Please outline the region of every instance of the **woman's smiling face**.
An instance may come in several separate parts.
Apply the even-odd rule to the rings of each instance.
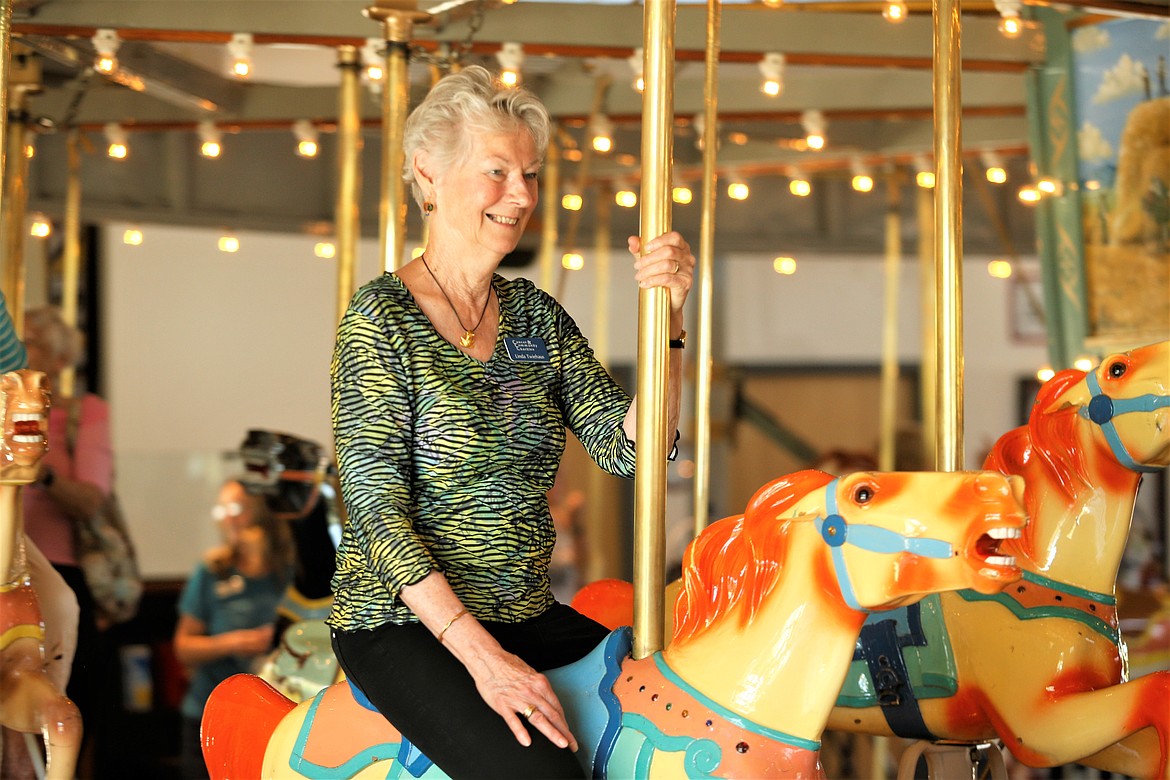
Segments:
[[[431,217],[430,235],[455,251],[475,253],[487,252],[499,259],[515,249],[537,202],[540,161],[533,138],[527,129],[519,126],[512,132],[479,132],[470,136],[467,151],[453,162],[449,168],[434,174],[434,201],[437,207]]]

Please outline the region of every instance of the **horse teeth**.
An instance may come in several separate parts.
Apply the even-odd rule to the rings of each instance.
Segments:
[[[1003,527],[1001,528],[994,528],[987,531],[987,535],[995,539],[1013,539],[1020,538],[1021,534],[1021,528],[1011,528]]]
[[[10,419],[14,422],[39,421],[42,417],[42,415],[38,413],[13,413]]]
[[[37,443],[42,441],[43,437],[36,435],[25,435],[17,434],[12,437],[13,440],[18,443]]]
[[[1011,567],[1015,565],[1015,558],[1012,556],[990,556],[985,559],[987,564],[997,566]]]

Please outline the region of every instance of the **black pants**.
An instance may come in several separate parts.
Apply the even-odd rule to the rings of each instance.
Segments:
[[[387,624],[376,629],[351,632],[333,631],[333,649],[350,682],[358,687],[390,722],[452,778],[580,778],[585,775],[573,752],[556,746],[535,729],[529,729],[534,743],[526,748],[518,743],[502,718],[484,702],[466,668],[420,624],[399,625]],[[544,613],[523,623],[481,622],[505,650],[516,655],[540,672],[576,661],[595,647],[608,633],[607,629],[559,602]]]

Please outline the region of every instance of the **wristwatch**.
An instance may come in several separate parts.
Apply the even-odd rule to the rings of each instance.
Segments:
[[[53,485],[55,481],[55,470],[50,466],[45,466],[39,479],[38,483],[42,488],[47,489]]]
[[[668,344],[669,348],[674,349],[684,349],[687,335],[685,329],[680,332],[678,339],[669,339]]]

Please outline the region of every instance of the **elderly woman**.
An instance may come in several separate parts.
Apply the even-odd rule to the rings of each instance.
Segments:
[[[72,398],[57,392],[62,371],[81,362],[83,343],[81,332],[65,321],[60,310],[52,306],[28,310],[24,319],[24,340],[28,355],[28,368],[45,373],[47,387],[55,391],[49,419],[49,450],[42,460],[38,480],[23,491],[23,511],[26,533],[73,590],[79,606],[76,648],[66,693],[79,707],[86,725],[87,743],[100,731],[100,719],[96,717],[100,702],[99,651],[99,616],[96,603],[75,555],[73,524],[94,514],[113,488],[113,462],[109,424],[109,407],[103,399],[92,393]]]
[[[439,81],[407,121],[405,175],[430,227],[425,253],[393,274],[385,274],[357,291],[339,327],[332,371],[333,417],[342,488],[349,516],[339,549],[331,624],[336,655],[349,680],[430,759],[453,777],[581,777],[582,770],[571,753],[577,746],[556,696],[541,672],[578,660],[604,637],[606,629],[552,599],[548,569],[555,536],[547,499],[570,428],[601,468],[628,478],[634,474],[635,404],[598,363],[578,327],[558,303],[527,280],[509,281],[494,273],[505,255],[514,250],[537,204],[537,180],[550,133],[549,113],[531,93],[498,85],[484,68],[470,67]],[[694,258],[681,236],[671,232],[646,243],[629,239],[637,284],[671,289],[670,346],[683,347],[683,304],[692,283]],[[677,426],[682,354],[675,348],[670,357],[670,426]]]

